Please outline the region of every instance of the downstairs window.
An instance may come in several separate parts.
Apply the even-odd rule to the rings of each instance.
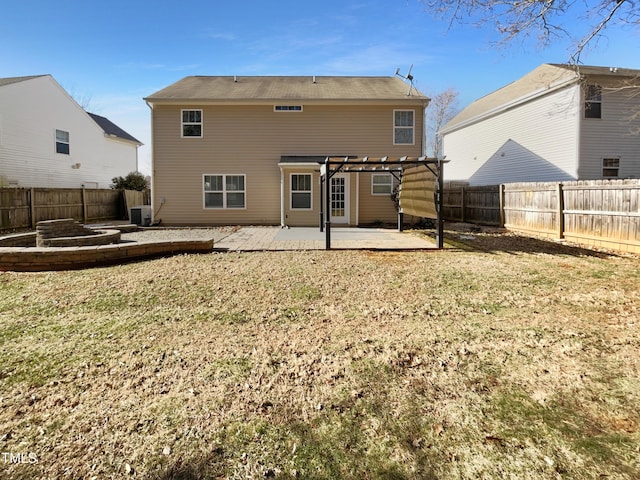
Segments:
[[[246,208],[246,204],[245,175],[204,175],[203,181],[204,193],[204,209],[241,209]]]

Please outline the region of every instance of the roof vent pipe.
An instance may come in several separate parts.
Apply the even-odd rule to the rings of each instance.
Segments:
[[[234,83],[237,83],[238,79],[237,81],[237,77],[238,76],[234,75]]]
[[[312,81],[315,85],[316,81],[316,77],[317,76],[313,75],[312,80]]]

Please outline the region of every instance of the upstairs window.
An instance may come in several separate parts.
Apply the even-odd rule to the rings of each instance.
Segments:
[[[603,158],[603,178],[616,178],[619,176],[620,158]]]
[[[310,210],[312,209],[312,174],[291,174],[291,209]]]
[[[70,151],[69,132],[61,130],[56,130],[56,140],[55,144],[56,148],[56,153],[69,155]]]
[[[202,110],[182,110],[182,137],[202,137]]]
[[[597,85],[587,85],[585,91],[585,97],[584,114],[585,118],[601,118],[602,108],[602,87]]]
[[[391,195],[392,191],[393,177],[389,174],[372,174],[371,181],[371,195]]]
[[[394,110],[394,145],[414,145],[414,110]]]
[[[204,207],[208,209],[244,209],[246,205],[245,198],[245,175],[204,175]]]

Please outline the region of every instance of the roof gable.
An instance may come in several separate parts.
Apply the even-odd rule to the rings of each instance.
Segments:
[[[429,99],[413,88],[408,96],[409,86],[400,79],[393,77],[381,77],[275,76],[236,77],[224,76],[189,76],[145,98],[148,101],[289,101],[316,100],[401,100],[412,99],[425,102]]]

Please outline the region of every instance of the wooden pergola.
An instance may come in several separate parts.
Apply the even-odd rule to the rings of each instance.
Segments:
[[[422,195],[422,199],[428,204],[433,201],[435,205],[436,235],[437,248],[443,249],[443,165],[449,161],[443,159],[424,157],[409,157],[405,156],[394,159],[385,156],[376,159],[367,157],[326,157],[320,169],[320,231],[325,231],[325,249],[331,249],[331,178],[339,173],[354,173],[375,172],[390,173],[400,184],[402,204],[402,193],[403,177],[407,169],[422,166],[433,175],[435,183],[433,193],[435,198],[431,199],[427,198],[428,191],[417,191],[413,194]],[[419,209],[405,212],[420,217],[432,217],[432,213]],[[403,216],[404,212],[401,205],[398,212],[398,228],[401,232],[403,228]]]

